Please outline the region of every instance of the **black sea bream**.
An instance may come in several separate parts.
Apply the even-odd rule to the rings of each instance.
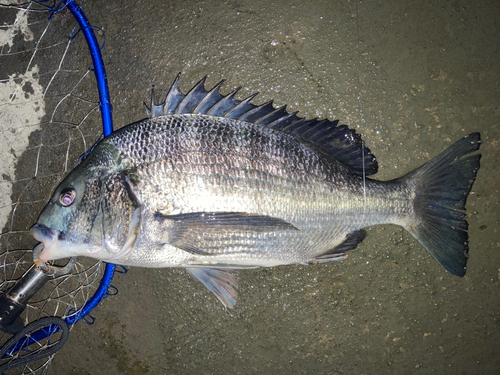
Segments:
[[[249,103],[254,96],[242,101],[236,100],[234,91],[225,97],[218,92],[222,82],[207,92],[202,79],[186,96],[179,90],[177,77],[162,105],[156,105],[153,99],[148,119],[128,125],[99,142],[88,157],[69,174],[59,186],[31,230],[32,235],[41,242],[34,250],[35,260],[41,263],[67,257],[86,256],[117,264],[147,267],[184,267],[213,292],[227,307],[234,307],[236,279],[229,271],[235,268],[268,267],[289,264],[312,264],[341,260],[365,238],[364,227],[389,223],[404,226],[452,275],[465,275],[468,252],[468,225],[465,219],[465,203],[479,168],[480,133],[470,134],[415,171],[393,181],[379,181],[366,177],[377,173],[376,159],[354,131],[335,121],[306,120],[268,103],[259,106]]]

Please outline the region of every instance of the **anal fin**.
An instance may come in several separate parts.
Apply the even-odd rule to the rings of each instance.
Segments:
[[[347,258],[346,252],[354,249],[365,239],[366,235],[366,231],[362,230],[358,230],[347,235],[345,240],[334,248],[323,254],[304,263],[305,264],[311,264],[326,263],[343,260]]]
[[[303,263],[304,265],[315,264],[319,264],[328,263],[345,260],[347,258],[347,254],[343,252],[338,252],[334,253],[331,253],[322,255]]]

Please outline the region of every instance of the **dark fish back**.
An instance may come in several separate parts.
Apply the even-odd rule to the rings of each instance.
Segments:
[[[150,118],[178,114],[195,114],[215,116],[251,123],[264,128],[268,128],[291,135],[301,141],[312,145],[331,159],[338,161],[350,168],[351,172],[360,175],[368,176],[377,173],[378,165],[376,159],[369,149],[364,145],[360,135],[345,125],[339,125],[339,121],[321,120],[316,119],[308,120],[298,117],[296,113],[287,113],[286,106],[275,108],[272,101],[259,105],[252,104],[251,100],[258,94],[253,95],[241,101],[234,98],[239,88],[224,96],[219,91],[224,80],[207,92],[204,84],[206,76],[185,95],[181,91],[178,84],[180,75],[178,75],[171,87],[164,102],[156,105],[154,91],[152,95],[151,108],[146,106],[146,110]]]

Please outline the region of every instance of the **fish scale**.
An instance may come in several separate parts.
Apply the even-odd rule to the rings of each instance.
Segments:
[[[225,306],[233,307],[236,301],[236,277],[230,274],[231,269],[334,262],[345,258],[366,236],[365,227],[389,223],[403,226],[451,273],[462,277],[465,273],[468,251],[467,223],[465,219],[465,203],[479,168],[479,133],[471,133],[418,169],[392,181],[380,181],[370,178],[379,169],[376,159],[354,131],[336,121],[303,119],[269,102],[259,106],[249,103],[253,96],[242,101],[235,99],[235,91],[225,96],[219,93],[220,84],[207,92],[202,79],[186,96],[179,90],[177,77],[164,103],[158,105],[152,100],[149,118],[126,126],[101,141],[87,158],[63,180],[30,232],[42,243],[33,254],[38,263],[71,256],[88,256],[117,264],[147,267],[184,267],[218,297]]]
[[[221,120],[211,116],[173,115],[146,120],[135,126],[125,128],[107,139],[118,151],[123,159],[129,158],[141,177],[137,189],[140,200],[148,202],[147,208],[153,212],[161,212],[165,215],[193,212],[237,212],[256,213],[271,217],[277,217],[297,227],[299,231],[285,231],[278,237],[274,231],[262,233],[232,231],[233,243],[228,246],[225,233],[217,230],[218,241],[210,240],[211,249],[219,247],[221,251],[203,251],[210,254],[193,257],[185,253],[179,263],[188,265],[202,263],[219,264],[221,257],[213,257],[214,253],[223,255],[226,262],[230,257],[232,263],[246,265],[248,261],[234,254],[248,253],[248,247],[265,250],[271,243],[275,251],[269,263],[303,263],[333,248],[345,239],[345,235],[363,227],[379,223],[378,207],[386,211],[390,204],[376,204],[365,209],[360,190],[362,177],[351,174],[342,164],[336,164],[307,144],[298,143],[292,136],[231,119]],[[159,246],[157,235],[149,236],[157,226],[156,222],[143,221],[141,231],[143,235],[136,246],[134,259],[119,260],[125,265],[150,266],[149,262],[143,263],[151,249]],[[372,195],[379,195],[378,201],[387,195],[386,185],[369,180],[368,192]],[[259,171],[265,178],[259,180],[257,189],[252,188],[253,181],[247,177],[253,171]],[[144,140],[148,148],[131,148],[136,138]],[[203,149],[204,134],[213,134],[209,148]],[[303,192],[300,202],[293,197],[292,191]],[[162,252],[171,252],[168,245],[160,243]],[[240,134],[247,134],[247,142],[241,142]],[[213,179],[214,171],[222,178],[217,182]],[[157,190],[164,192],[158,197],[153,196]],[[285,157],[276,150],[286,150]],[[348,199],[341,193],[349,191]],[[223,170],[225,165],[233,165],[227,170]],[[176,184],[183,181],[183,189]],[[172,207],[171,213],[164,207]],[[331,220],[336,217],[342,220]]]

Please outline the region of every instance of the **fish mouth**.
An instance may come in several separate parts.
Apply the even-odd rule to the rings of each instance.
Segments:
[[[30,234],[37,240],[43,244],[43,249],[40,255],[40,259],[46,262],[49,260],[48,258],[50,254],[50,250],[57,244],[59,235],[60,232],[52,229],[42,224],[35,224],[30,230]]]

